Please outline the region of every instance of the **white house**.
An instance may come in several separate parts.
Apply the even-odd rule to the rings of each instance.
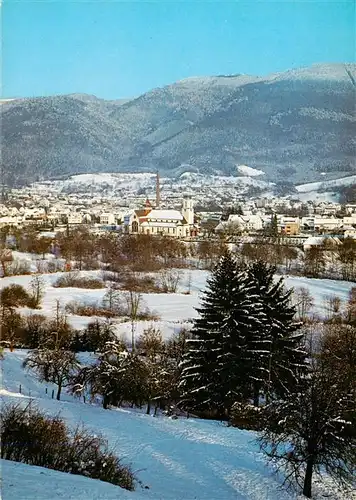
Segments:
[[[82,222],[82,214],[78,212],[73,212],[68,214],[68,224],[81,224]]]
[[[105,225],[115,225],[116,223],[116,219],[113,213],[106,212],[100,214],[100,224]]]
[[[314,224],[315,231],[316,230],[334,230],[338,228],[342,225],[342,219],[331,217],[315,217]]]
[[[248,216],[241,216],[241,218],[245,224],[245,228],[249,231],[257,231],[262,229],[263,227],[263,221],[260,215],[250,215]]]

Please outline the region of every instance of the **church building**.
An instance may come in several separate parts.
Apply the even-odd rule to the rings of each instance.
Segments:
[[[197,235],[197,228],[194,223],[194,214],[193,201],[189,195],[184,195],[181,211],[170,209],[160,209],[160,202],[159,178],[157,174],[156,197],[156,206],[154,209],[147,199],[145,208],[134,210],[133,213],[126,215],[124,219],[124,224],[125,232],[136,234],[162,235],[166,235],[174,237],[188,237]]]

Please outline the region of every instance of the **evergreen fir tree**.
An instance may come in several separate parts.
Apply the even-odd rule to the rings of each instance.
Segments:
[[[256,292],[255,284],[246,271],[241,270],[236,273],[231,299],[233,306],[222,325],[222,351],[219,355],[220,370],[219,375],[221,392],[224,396],[224,405],[225,411],[230,409],[233,403],[237,401],[245,401],[253,397],[258,405],[258,387],[262,384],[267,372],[268,360],[270,349],[270,339],[266,332],[266,320],[260,297]]]
[[[193,330],[194,339],[188,341],[188,353],[183,357],[181,387],[185,404],[196,409],[213,410],[219,415],[225,415],[234,401],[251,397],[251,390],[256,380],[262,381],[269,354],[269,337],[264,333],[265,322],[262,304],[254,286],[254,282],[242,268],[238,266],[228,251],[213,271],[203,298],[201,307],[198,311],[200,316],[195,322]]]
[[[211,276],[207,281],[207,288],[204,292],[201,307],[197,310],[200,316],[195,321],[192,333],[193,338],[187,341],[188,349],[182,360],[182,376],[180,386],[183,393],[183,400],[187,407],[204,410],[216,410],[221,407],[222,400],[220,383],[218,373],[220,369],[218,356],[222,353],[222,336],[221,331],[223,323],[233,307],[232,296],[236,274],[236,264],[230,253],[226,252],[213,271]]]
[[[295,307],[291,303],[290,298],[292,291],[284,289],[284,282],[283,278],[276,281],[274,278],[276,268],[261,261],[257,261],[249,266],[249,274],[256,284],[257,290],[262,302],[268,325],[268,334],[271,340],[268,364],[267,377],[264,382],[264,388],[268,396],[272,393],[279,395],[283,395],[289,386],[290,388],[295,382],[298,372],[305,369],[305,360],[306,354],[302,345],[302,339],[303,335],[300,331],[301,324],[296,322],[294,318],[296,311]]]

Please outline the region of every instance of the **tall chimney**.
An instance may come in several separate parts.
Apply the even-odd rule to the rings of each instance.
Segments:
[[[160,207],[160,180],[159,173],[157,170],[156,177],[156,209],[159,209]]]

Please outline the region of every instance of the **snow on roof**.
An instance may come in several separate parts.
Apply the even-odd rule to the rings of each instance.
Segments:
[[[166,210],[154,209],[149,213],[148,218],[149,220],[156,219],[179,220],[182,220],[183,218],[182,214],[177,210]]]
[[[305,240],[304,245],[321,245],[323,243],[324,239],[323,237],[310,237]]]

